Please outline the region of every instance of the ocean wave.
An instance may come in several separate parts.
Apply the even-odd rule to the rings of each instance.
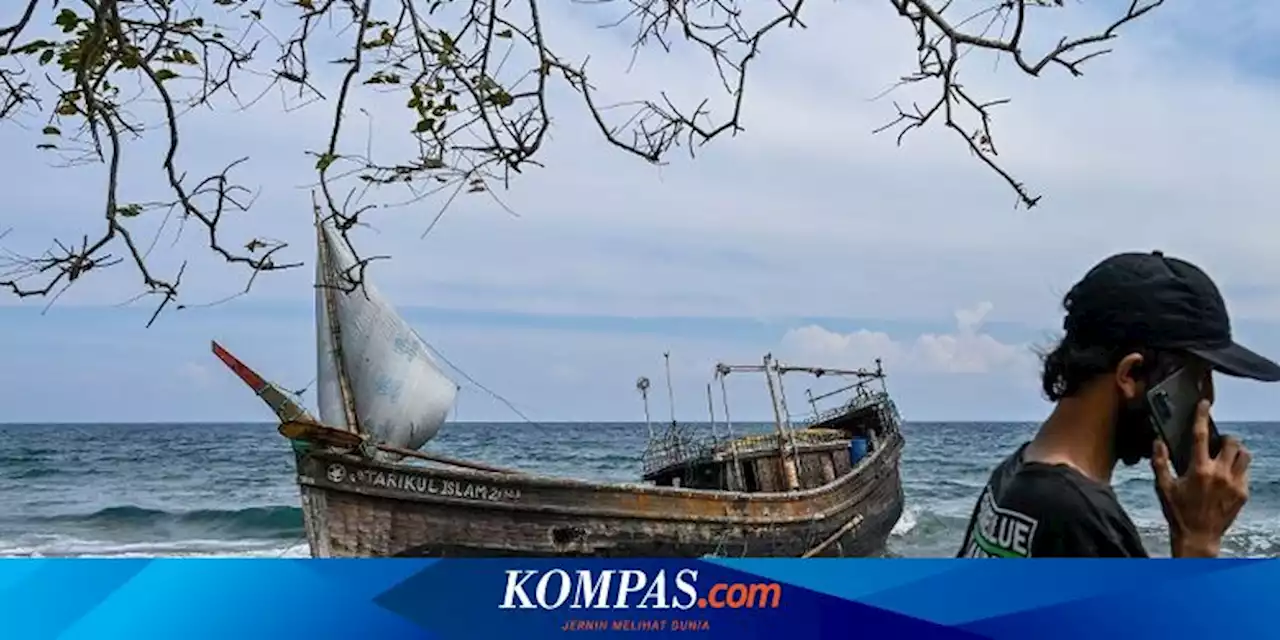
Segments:
[[[1250,523],[1239,523],[1230,529],[1221,542],[1221,557],[1248,558],[1266,558],[1280,556],[1280,535],[1269,526]],[[1148,522],[1135,523],[1148,553],[1155,557],[1166,557],[1170,556],[1168,526],[1162,523]]]
[[[891,536],[902,538],[920,538],[953,533],[960,531],[967,525],[968,518],[947,514],[916,506],[908,506],[904,511],[902,516],[892,529]]]
[[[22,469],[18,469],[4,475],[5,478],[15,480],[30,480],[43,478],[56,477],[65,475],[65,470],[59,468],[38,466]]]
[[[15,540],[0,541],[0,557],[69,557],[114,558],[193,557],[255,557],[266,558],[289,557],[309,557],[309,547],[305,542],[239,541],[195,539],[164,542],[148,542],[126,543],[97,540],[87,540],[74,537],[57,535],[35,535],[21,537]]]
[[[913,557],[949,556],[958,548],[968,523],[968,517],[939,511],[917,505],[909,505],[892,530],[889,542],[890,555]],[[1222,541],[1221,551],[1224,557],[1253,558],[1280,556],[1280,534],[1269,523],[1242,522],[1235,524]],[[1155,557],[1167,557],[1169,553],[1168,527],[1159,516],[1152,517],[1142,515],[1135,518],[1135,524],[1148,553]]]
[[[972,477],[955,479],[932,479],[924,480],[908,478],[903,479],[904,487],[910,490],[913,499],[917,501],[930,502],[941,499],[954,499],[963,498],[975,500],[986,485],[987,481],[985,477]]]
[[[160,533],[169,530],[171,538],[194,532],[219,538],[284,539],[298,538],[304,535],[301,508],[289,506],[251,507],[231,510],[209,509],[186,511],[168,511],[128,505],[105,508],[88,514],[67,514],[48,516],[32,519],[42,523],[61,527],[90,528],[121,533]]]
[[[66,455],[66,451],[62,449],[42,447],[32,447],[28,446],[9,449],[2,455],[0,455],[0,464],[21,464],[29,461],[34,458],[50,457],[55,458],[60,458]]]
[[[1153,490],[1154,477],[1149,474],[1129,477],[1112,485],[1115,491],[1148,490]],[[1253,480],[1249,486],[1251,497],[1280,497],[1280,478],[1265,480]]]

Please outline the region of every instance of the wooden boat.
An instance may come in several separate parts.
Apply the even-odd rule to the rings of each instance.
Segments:
[[[333,301],[317,303],[323,370],[326,356],[336,363],[329,399],[342,399],[341,410],[321,399],[321,420],[314,419],[291,394],[262,378],[215,342],[213,351],[278,414],[281,434],[293,441],[305,526],[313,557],[448,556],[488,557],[501,556],[692,557],[703,556],[864,556],[879,553],[904,507],[898,464],[903,444],[897,411],[884,386],[885,375],[878,362],[874,370],[839,370],[784,366],[766,356],[761,365],[715,367],[723,398],[725,376],[750,370],[765,374],[776,417],[775,434],[734,437],[726,399],[720,434],[712,408],[711,438],[699,440],[673,419],[663,434],[650,429],[650,443],[643,457],[644,483],[602,483],[542,476],[418,451],[415,438],[388,439],[388,435],[407,432],[384,423],[378,432],[363,426],[381,416],[362,402],[358,390],[378,387],[344,379],[352,374],[381,376],[366,350],[363,369],[342,366],[352,341],[341,339],[342,317]],[[781,376],[797,372],[853,378],[853,382],[830,393],[809,397],[815,416],[793,425],[788,417]],[[361,292],[319,288],[317,296],[362,296]],[[321,263],[333,259],[324,246],[331,240],[321,228]],[[840,398],[835,407],[822,413],[817,402]],[[646,378],[638,383],[648,413]],[[438,414],[438,399],[424,404]],[[416,458],[429,464],[408,464],[403,458]],[[408,340],[402,331],[389,339]]]

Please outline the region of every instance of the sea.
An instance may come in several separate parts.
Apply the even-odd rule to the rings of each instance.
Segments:
[[[301,557],[308,556],[290,447],[271,424],[0,424],[0,556],[222,556]],[[1033,423],[908,423],[902,426],[906,441],[902,470],[907,508],[888,541],[887,555],[903,557],[954,557],[970,512],[991,468],[1034,433]],[[619,423],[595,424],[456,423],[447,425],[426,450],[545,474],[595,480],[634,481],[640,474],[639,455],[646,441],[646,425]],[[1254,557],[1280,555],[1280,423],[1223,423],[1220,430],[1240,437],[1253,452],[1251,498],[1223,545],[1224,555]],[[1113,481],[1118,496],[1140,529],[1151,555],[1169,555],[1166,528],[1155,496],[1150,469],[1145,463],[1119,469]],[[768,431],[768,425],[734,425],[739,433]]]

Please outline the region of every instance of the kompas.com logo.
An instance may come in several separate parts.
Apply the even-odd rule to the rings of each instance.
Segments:
[[[698,570],[681,568],[669,577],[665,569],[652,574],[638,570],[570,570],[554,569],[543,572],[536,570],[505,570],[506,580],[501,609],[530,609],[555,610],[563,608],[576,609],[667,609],[688,610],[696,608],[727,609],[774,609],[780,607],[782,588],[777,582],[746,583],[736,582],[717,582],[701,590],[698,585]]]

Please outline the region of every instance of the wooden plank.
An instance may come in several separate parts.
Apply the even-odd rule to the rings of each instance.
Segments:
[[[845,534],[859,526],[863,520],[862,514],[857,514],[844,525],[838,529],[822,542],[818,545],[808,550],[799,557],[803,558],[812,558],[819,554]]]

